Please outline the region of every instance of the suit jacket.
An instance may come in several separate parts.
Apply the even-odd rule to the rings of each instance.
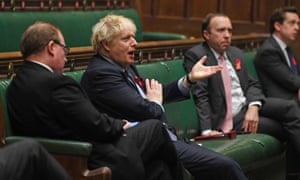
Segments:
[[[105,114],[101,114],[95,109],[85,93],[78,83],[69,77],[51,72],[42,66],[25,60],[22,68],[18,72],[10,84],[7,90],[7,99],[9,116],[14,132],[19,135],[36,136],[40,136],[52,138],[67,139],[82,139],[92,141],[109,141],[118,137],[123,133],[123,123],[112,118]]]
[[[300,87],[300,77],[299,75],[300,71],[300,67],[298,62],[297,68],[298,72],[298,76],[293,75],[291,72],[284,54],[279,45],[274,38],[272,36],[268,37],[258,50],[254,62],[257,73],[261,83],[264,94],[268,97],[277,97],[287,99],[293,99],[297,100],[297,94]],[[295,55],[297,53],[292,53]],[[298,58],[295,56],[296,60]]]
[[[219,129],[223,123],[226,113],[226,105],[224,88],[222,80],[221,73],[219,73],[211,77],[197,82],[192,88],[192,92],[195,102],[197,112],[199,120],[201,130],[212,129]],[[246,98],[247,103],[245,107],[247,107],[250,102],[257,101],[264,101],[264,97],[260,88],[260,84],[256,81],[249,75],[243,52],[237,48],[230,46],[226,52],[228,57],[232,64],[236,72],[240,82],[242,90]],[[193,65],[202,57],[206,55],[208,58],[205,64],[209,66],[219,64],[217,60],[208,46],[206,42],[204,42],[190,49],[185,53],[184,62],[184,67],[186,72],[190,72]],[[242,119],[238,119],[234,118],[234,124],[240,124]],[[236,69],[236,61],[240,61],[241,67]]]
[[[102,110],[111,115],[118,118],[124,118],[130,121],[143,121],[149,119],[156,119],[165,120],[165,114],[161,107],[157,103],[149,101],[141,96],[135,84],[130,81],[127,76],[124,68],[123,68],[114,62],[105,58],[100,55],[96,55],[91,60],[82,78],[81,83],[82,86],[85,90],[98,110]],[[163,102],[166,103],[188,98],[183,96],[179,90],[176,81],[163,85]],[[144,81],[137,71],[134,65],[130,65],[126,70],[134,76],[138,77],[143,83]],[[145,88],[140,86],[144,92]]]
[[[34,136],[61,139],[86,140],[93,143],[93,149],[89,161],[88,167],[92,169],[102,166],[109,166],[113,172],[113,179],[141,179],[140,169],[144,168],[134,140],[128,137],[123,136],[123,128],[124,122],[118,119],[110,117],[107,114],[99,113],[89,100],[87,96],[79,84],[70,77],[59,74],[53,73],[41,65],[31,62],[25,61],[23,65],[18,71],[7,90],[7,95],[8,111],[13,131],[15,135]],[[138,129],[139,127],[130,130]]]

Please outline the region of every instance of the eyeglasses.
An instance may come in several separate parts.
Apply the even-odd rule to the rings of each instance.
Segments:
[[[55,40],[52,41],[57,44],[63,48],[65,56],[66,55],[68,55],[70,50],[70,48],[65,45],[61,44],[59,41]]]

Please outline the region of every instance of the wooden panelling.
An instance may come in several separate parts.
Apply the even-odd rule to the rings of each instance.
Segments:
[[[200,37],[199,27],[206,14],[212,12],[221,12],[227,14],[231,19],[234,27],[233,33],[238,35],[241,34],[246,34],[254,32],[261,33],[268,33],[268,20],[273,10],[279,7],[289,5],[294,5],[300,8],[300,0],[221,0],[175,0],[143,0],[141,13],[144,31],[157,31],[181,33],[195,37]]]
[[[239,0],[223,0],[222,7],[220,7],[221,12],[222,12],[227,15],[233,20],[231,21],[239,21],[244,22],[251,23],[252,1],[250,0],[243,1]]]
[[[128,8],[130,5],[129,0],[0,0],[1,4],[0,11],[62,11],[71,10],[69,11],[76,10],[88,10],[103,9]]]
[[[154,0],[154,14],[160,17],[175,18],[180,18],[184,17],[184,13],[185,9],[183,8],[185,4],[185,0],[167,1],[156,0],[155,2]]]
[[[201,19],[207,14],[211,12],[218,12],[218,0],[210,0],[209,3],[203,3],[203,1],[195,0],[187,0],[187,4],[186,8],[187,16],[188,19]]]

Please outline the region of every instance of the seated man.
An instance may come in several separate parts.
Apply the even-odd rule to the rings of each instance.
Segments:
[[[194,64],[203,56],[207,56],[209,60],[205,61],[207,65],[213,65],[222,64],[223,66],[221,73],[206,79],[198,81],[192,88],[192,93],[194,98],[201,129],[203,135],[211,135],[223,132],[229,132],[233,129],[244,133],[256,133],[256,132],[269,134],[281,140],[287,141],[295,147],[297,153],[300,154],[300,112],[295,104],[291,103],[287,103],[281,99],[275,98],[265,98],[262,92],[259,82],[250,76],[248,72],[247,66],[243,52],[239,49],[230,45],[232,34],[232,25],[229,17],[223,14],[208,14],[204,20],[202,26],[202,36],[206,41],[188,50],[185,54],[184,61],[184,66],[187,72],[191,71]],[[298,166],[300,165],[298,160]]]
[[[54,180],[52,179],[59,180],[71,180],[71,178],[65,171],[47,151],[40,145],[34,141],[30,140],[26,140],[18,142],[0,148],[0,179],[3,180]]]
[[[294,7],[284,7],[275,9],[270,19],[270,30],[271,36],[267,38],[260,48],[258,50],[254,62],[257,73],[264,93],[266,97],[272,97],[281,98],[283,102],[291,101],[287,103],[293,103],[299,106],[300,100],[300,69],[299,62],[291,47],[291,44],[296,41],[299,30],[299,24],[300,22],[298,10]],[[289,176],[298,176],[300,180],[300,167],[299,163],[292,164],[291,162],[287,164]],[[300,154],[292,153],[289,158],[293,160],[292,162],[300,162]],[[297,111],[300,111],[299,107]],[[292,175],[297,174],[299,175]]]
[[[169,179],[181,179],[181,171],[177,162],[175,149],[162,123],[157,120],[150,120],[129,129],[130,125],[127,120],[113,118],[96,110],[78,83],[71,78],[62,74],[68,52],[63,35],[57,27],[51,24],[43,22],[37,22],[29,27],[22,35],[21,44],[21,52],[25,61],[10,84],[7,90],[7,97],[8,111],[13,131],[16,135],[73,140],[82,140],[91,142],[93,146],[92,152],[89,158],[88,167],[92,169],[102,166],[108,166],[112,171],[112,179],[116,180]]]
[[[112,15],[108,15],[102,19],[93,27],[92,42],[96,54],[90,61],[88,67],[83,76],[81,83],[95,106],[100,110],[102,110],[115,117],[132,121],[145,122],[152,118],[159,119],[166,123],[166,119],[162,103],[181,100],[189,97],[190,82],[210,76],[216,73],[220,70],[220,66],[203,66],[204,58],[194,66],[192,71],[186,76],[177,81],[162,85],[155,80],[146,79],[145,81],[140,77],[134,65],[134,54],[137,43],[135,39],[136,28],[133,22],[129,19],[122,16]],[[231,159],[215,152],[211,151],[191,142],[186,142],[179,138],[172,132],[168,130],[171,138],[176,148],[178,157],[186,169],[194,176],[196,180],[214,179],[219,180],[241,180],[246,179],[242,171],[237,163]]]

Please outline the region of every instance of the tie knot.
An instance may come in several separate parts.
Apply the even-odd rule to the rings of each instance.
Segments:
[[[220,55],[219,58],[221,61],[224,61],[225,59],[224,55]]]

